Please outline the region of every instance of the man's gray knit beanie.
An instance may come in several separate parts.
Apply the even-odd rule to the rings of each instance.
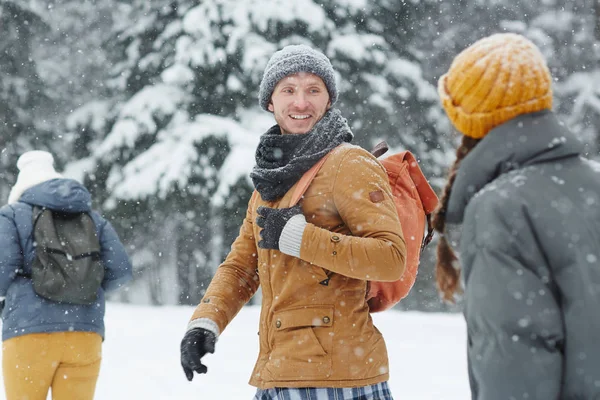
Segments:
[[[320,77],[324,82],[329,93],[330,99],[332,105],[336,102],[338,94],[335,79],[334,71],[330,60],[323,54],[305,45],[289,45],[278,51],[273,54],[266,66],[260,86],[259,95],[259,103],[262,108],[268,111],[268,106],[274,89],[278,82],[285,77],[300,72],[307,72],[312,73]]]

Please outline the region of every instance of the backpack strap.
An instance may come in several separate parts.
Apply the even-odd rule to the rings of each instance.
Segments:
[[[370,151],[371,154],[377,158],[378,158],[389,150],[389,147],[386,141],[383,141],[379,143]]]
[[[347,143],[343,143],[333,149],[323,157],[306,172],[304,174],[300,179],[297,184],[291,198],[289,207],[295,206],[299,201],[302,197],[312,182],[316,175],[331,153],[341,146],[345,146]]]
[[[32,236],[35,229],[36,224],[43,211],[45,210],[45,207],[42,207],[35,205],[32,208],[32,230],[31,228]],[[24,268],[19,268],[16,272],[17,277],[18,276],[23,277],[31,279],[33,275],[29,272],[25,272]]]
[[[432,241],[434,234],[434,229],[432,223],[432,214],[430,213],[426,214],[427,228],[427,234],[424,238],[421,247],[421,253],[427,245]]]
[[[291,198],[289,207],[295,206],[306,191],[312,182],[312,181],[330,154],[328,153],[323,157],[306,172],[304,174],[300,179],[297,184]],[[252,210],[256,209],[256,204],[258,192],[255,188],[253,195],[251,199],[252,205]]]
[[[295,206],[306,191],[312,182],[317,173],[328,157],[330,153],[328,153],[323,157],[306,172],[304,174],[300,179],[297,184],[291,198],[289,207]],[[255,188],[252,198],[252,209],[256,209],[256,196],[259,194]]]
[[[32,233],[35,228],[35,226],[37,222],[43,211],[45,211],[46,207],[42,207],[35,205],[34,205],[32,209]]]
[[[289,207],[295,206],[299,201],[306,191],[312,182],[314,178],[328,157],[330,153],[328,153],[323,157],[306,172],[304,174],[300,179],[297,184],[291,198]]]

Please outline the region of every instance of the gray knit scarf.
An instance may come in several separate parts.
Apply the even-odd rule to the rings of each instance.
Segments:
[[[271,127],[266,133],[262,135],[256,152],[256,165],[250,175],[254,185],[264,201],[274,201],[283,197],[294,184],[317,162],[334,148],[345,142],[351,142],[353,135],[346,120],[338,109],[330,109],[315,125],[307,134],[282,134],[278,125]]]

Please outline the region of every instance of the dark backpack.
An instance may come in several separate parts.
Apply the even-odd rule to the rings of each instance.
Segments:
[[[33,236],[36,255],[31,267],[32,271],[31,276],[35,292],[44,298],[58,302],[71,304],[92,305],[97,299],[97,293],[104,277],[104,266],[101,259],[100,245],[95,224],[92,218],[87,212],[73,213],[65,213],[45,208],[33,207]]]

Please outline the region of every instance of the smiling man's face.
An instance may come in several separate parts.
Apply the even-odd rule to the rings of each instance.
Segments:
[[[323,116],[330,106],[329,94],[326,85],[320,77],[314,74],[306,72],[300,72],[287,76],[279,81],[274,90],[268,107],[269,111],[273,112],[276,121],[280,127],[282,134],[301,134],[308,133],[313,127]]]

